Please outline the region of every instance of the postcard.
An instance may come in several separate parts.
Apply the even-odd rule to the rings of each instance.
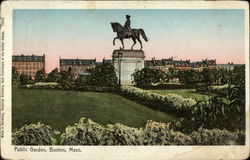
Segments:
[[[243,1],[120,1],[33,1],[4,1],[1,5],[1,127],[1,156],[5,159],[136,159],[248,159],[250,149],[249,144],[249,10],[248,3]]]

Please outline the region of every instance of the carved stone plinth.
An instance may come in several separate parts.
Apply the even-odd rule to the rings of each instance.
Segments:
[[[136,69],[140,69],[144,68],[144,60],[145,56],[143,51],[141,50],[114,50],[112,55],[113,59],[114,66],[116,70],[116,73],[119,80],[120,78],[121,85],[132,85],[132,79],[131,75],[135,72]]]

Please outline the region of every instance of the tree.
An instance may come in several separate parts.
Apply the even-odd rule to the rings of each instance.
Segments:
[[[245,85],[245,66],[243,65],[241,66],[235,66],[232,72],[231,73],[230,79],[229,82],[230,83],[234,85]]]
[[[68,89],[72,87],[73,77],[73,75],[71,71],[71,68],[69,68],[68,71],[61,71],[60,73],[60,77],[59,82],[62,87],[66,89]]]
[[[231,90],[232,90],[228,97],[230,97],[230,100],[234,103],[232,104],[236,105],[234,104],[239,105],[239,106],[243,112],[245,108],[245,101],[246,101],[245,97],[246,93],[245,88],[245,66],[238,66],[240,67],[235,67],[232,73],[232,75],[229,82],[229,86],[233,86]],[[230,90],[230,87],[229,88]]]
[[[88,72],[91,74],[87,77],[86,78],[86,85],[95,86],[115,87],[118,86],[118,81],[113,64],[107,63],[105,63],[101,65],[94,68],[88,70]]]
[[[86,85],[87,79],[87,77],[81,76],[79,76],[74,82],[75,86],[78,87]]]
[[[12,85],[14,85],[18,83],[20,79],[20,76],[18,72],[16,67],[13,66],[12,69]]]
[[[171,77],[169,78],[176,77],[177,77],[178,73],[178,70],[174,68],[170,67],[169,70],[168,74],[170,75],[167,75]]]
[[[200,83],[201,83],[202,79],[202,77],[200,73],[197,71],[192,69],[190,70],[179,70],[178,75],[178,77],[181,83],[185,85],[196,85]]]
[[[215,79],[214,82],[216,84],[227,84],[229,81],[231,75],[231,71],[230,70],[222,69],[215,69],[217,70],[213,70],[215,75]]]
[[[211,86],[212,84],[215,80],[215,75],[213,71],[213,70],[206,68],[204,68],[201,73],[202,77],[203,77],[201,82],[207,86]]]
[[[20,83],[23,85],[30,83],[32,80],[33,79],[29,76],[24,74],[21,74],[20,77]]]
[[[42,82],[46,81],[46,75],[44,70],[43,69],[38,71],[37,70],[35,77],[35,81],[38,82]]]
[[[229,75],[228,82],[228,86],[224,92],[220,92],[218,95],[222,100],[222,101],[226,103],[228,109],[230,110],[229,114],[230,120],[231,125],[232,123],[232,128],[238,128],[245,129],[245,110],[246,100],[245,81],[245,66],[243,65],[241,66],[235,66],[235,68],[231,71],[228,72],[230,76]]]
[[[137,70],[136,72],[132,74],[133,81],[132,81],[135,85],[140,86],[150,86],[154,83],[157,83],[162,82],[166,80],[166,75],[162,70],[156,69],[151,69],[146,67],[140,70]]]
[[[51,71],[48,75],[47,80],[49,82],[59,82],[60,78],[60,74],[57,67],[56,69],[55,67],[55,69]]]

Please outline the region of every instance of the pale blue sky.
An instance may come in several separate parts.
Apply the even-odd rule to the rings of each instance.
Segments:
[[[46,54],[48,62],[54,67],[58,60],[59,56],[63,58],[96,58],[100,60],[104,57],[111,58],[112,51],[120,47],[119,39],[116,42],[116,46],[112,46],[112,39],[117,35],[112,30],[109,22],[118,22],[123,25],[125,21],[125,14],[131,15],[131,28],[143,28],[150,41],[143,43],[147,60],[153,57],[160,58],[167,58],[172,56],[178,59],[185,59],[198,60],[204,58],[213,58],[222,63],[226,63],[230,61],[237,63],[244,63],[244,10],[234,9],[207,9],[197,10],[177,9],[150,9],[110,10],[102,10],[98,9],[92,10],[64,10],[50,10],[26,9],[24,10],[13,10],[13,21],[14,54]],[[130,48],[132,40],[127,40],[125,47]]]

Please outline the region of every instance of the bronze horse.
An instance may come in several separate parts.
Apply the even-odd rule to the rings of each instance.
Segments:
[[[132,29],[130,34],[126,32],[125,31],[124,27],[120,24],[116,22],[115,23],[111,23],[111,25],[113,29],[114,32],[117,32],[117,38],[116,36],[113,40],[113,45],[115,45],[115,41],[116,39],[120,39],[120,40],[122,44],[122,48],[120,49],[124,49],[124,44],[123,39],[127,39],[132,38],[132,39],[134,43],[131,48],[132,51],[135,44],[136,44],[136,40],[138,40],[140,44],[140,50],[142,50],[142,43],[140,39],[140,35],[142,35],[143,39],[146,41],[148,41],[148,39],[145,34],[143,29]]]

